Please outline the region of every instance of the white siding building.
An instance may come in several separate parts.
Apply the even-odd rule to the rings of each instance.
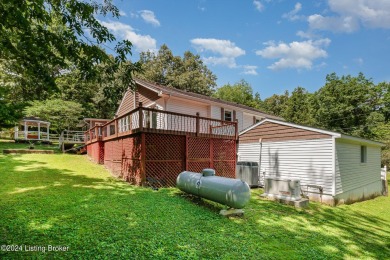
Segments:
[[[218,120],[229,121],[237,121],[238,131],[242,130],[249,127],[264,118],[272,118],[282,120],[281,118],[271,115],[250,107],[230,102],[207,96],[189,92],[152,83],[144,80],[136,79],[137,89],[134,91],[130,89],[126,92],[115,115],[120,116],[125,114],[138,107],[139,102],[142,102],[144,107],[156,108],[162,110],[172,112],[185,114],[195,116],[198,112],[200,117],[204,117]]]
[[[302,191],[308,195],[310,199],[317,200],[328,204],[335,205],[368,199],[382,194],[382,187],[380,171],[381,143],[359,138],[344,135],[339,133],[317,129],[271,119],[266,119],[239,133],[238,161],[254,161],[259,163],[260,174],[266,177],[277,177],[285,179],[300,179]]]

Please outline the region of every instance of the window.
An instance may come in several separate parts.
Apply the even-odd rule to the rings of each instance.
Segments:
[[[367,161],[367,147],[365,146],[361,146],[361,153],[360,151],[361,157],[361,163],[366,163]]]
[[[227,121],[232,121],[232,111],[226,111],[225,109],[224,116],[224,120]]]

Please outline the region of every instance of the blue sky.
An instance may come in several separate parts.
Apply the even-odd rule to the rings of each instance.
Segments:
[[[225,0],[143,0],[119,1],[115,2],[123,15],[118,19],[108,17],[99,19],[112,31],[118,40],[129,39],[134,45],[131,59],[137,62],[139,52],[148,50],[155,51],[163,44],[167,44],[174,54],[182,56],[186,49],[200,55],[206,64],[218,78],[217,82],[218,86],[244,79],[250,83],[255,92],[259,92],[263,98],[282,93],[286,90],[292,91],[296,86],[301,86],[312,92],[324,85],[326,74],[335,72],[339,75],[356,74],[362,72],[376,83],[390,80],[390,0],[319,0],[315,1],[269,0],[249,0],[245,1]]]

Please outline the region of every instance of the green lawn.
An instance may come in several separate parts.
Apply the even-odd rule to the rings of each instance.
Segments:
[[[2,154],[2,150],[5,149],[29,149],[30,144],[28,143],[15,143],[14,140],[8,140],[0,139],[0,151]],[[34,149],[39,150],[53,150],[56,152],[60,152],[58,144],[43,144],[39,142],[38,142],[34,144]]]
[[[90,162],[86,156],[62,154],[46,155],[42,154],[8,155],[0,154],[0,245],[23,245],[23,252],[8,252],[0,251],[0,258],[116,258],[191,259],[208,258],[229,259],[373,259],[390,259],[390,197],[380,197],[373,200],[334,208],[311,202],[310,209],[302,210],[268,201],[259,198],[260,190],[255,190],[242,218],[222,218],[218,213],[222,206],[190,197],[174,189],[161,189],[156,191],[146,188],[135,187],[110,177],[104,167]],[[69,246],[69,252],[37,252],[25,251],[24,244],[28,249],[34,246]],[[8,144],[0,143],[0,150]]]

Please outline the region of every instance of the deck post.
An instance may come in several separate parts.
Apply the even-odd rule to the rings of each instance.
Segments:
[[[185,137],[185,156],[184,161],[185,159],[184,165],[185,169],[183,170],[188,171],[188,141],[189,137],[187,134]]]
[[[50,136],[49,130],[50,124],[47,124],[47,141],[50,141],[50,137],[49,134]]]
[[[142,133],[143,129],[143,115],[142,102],[139,102],[139,129]]]
[[[40,129],[40,122],[38,122],[38,140],[42,139],[41,138]]]
[[[24,123],[24,139],[27,140],[28,130],[26,120]]]
[[[145,133],[141,133],[141,163],[140,172],[141,182],[141,186],[145,185],[146,181],[146,146]]]
[[[147,111],[146,123],[146,127],[149,128],[151,128],[151,119],[150,121],[151,117],[151,111]]]
[[[196,115],[196,136],[198,136],[200,131],[200,123],[199,112],[197,112]]]
[[[128,127],[129,129],[128,130],[132,133],[133,132],[132,129],[132,124],[133,114],[131,114],[128,116],[129,122],[128,123]]]
[[[119,120],[117,119],[115,119],[114,122],[115,136],[118,137],[118,129],[119,131],[118,124]]]
[[[19,127],[17,126],[15,126],[14,131],[14,139],[16,140],[20,139],[18,137],[19,131]]]
[[[235,140],[239,139],[238,138],[238,121],[236,118],[235,123]]]
[[[210,150],[209,151],[210,160],[209,167],[213,169],[214,169],[214,158],[213,154],[214,155],[213,151],[214,143],[214,139],[210,138],[209,141],[210,145],[209,146]]]

